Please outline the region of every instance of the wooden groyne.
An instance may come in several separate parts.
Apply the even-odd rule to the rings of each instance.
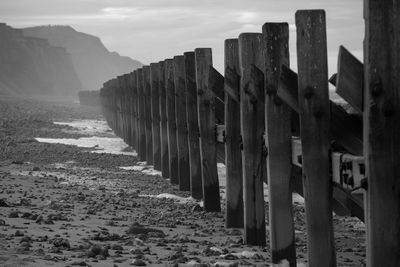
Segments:
[[[288,23],[265,23],[258,33],[241,33],[237,39],[225,39],[225,66],[223,75],[213,68],[211,48],[199,48],[119,76],[106,82],[100,92],[101,105],[105,116],[112,129],[138,152],[140,159],[152,164],[182,190],[189,190],[193,197],[204,201],[204,210],[211,212],[220,211],[220,195],[217,168],[217,162],[226,163],[226,227],[244,227],[244,243],[265,246],[265,208],[263,184],[267,182],[269,191],[269,207],[270,241],[273,264],[285,259],[296,267],[295,238],[292,207],[292,191],[304,195],[307,226],[308,265],[312,267],[336,266],[332,213],[356,216],[367,224],[367,266],[400,266],[400,169],[397,165],[400,160],[400,55],[400,5],[394,0],[365,0],[366,34],[364,44],[364,63],[359,62],[345,47],[340,47],[337,73],[329,79],[327,68],[327,47],[325,14],[324,10],[301,10],[296,12],[298,74],[289,67]],[[352,114],[329,98],[329,82],[352,110]]]

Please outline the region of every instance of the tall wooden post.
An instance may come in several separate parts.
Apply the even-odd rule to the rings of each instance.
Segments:
[[[159,65],[159,86],[160,106],[161,132],[161,167],[162,175],[165,179],[169,177],[169,163],[168,140],[167,116],[166,101],[166,90],[165,67],[165,62],[160,60]]]
[[[400,266],[400,170],[399,166],[400,158],[400,2],[393,0],[364,0],[366,29],[364,57],[365,98],[364,103],[364,150],[366,161],[368,182],[367,201],[367,266],[371,267],[378,266],[386,266],[391,267]]]
[[[267,23],[263,25],[265,89],[265,106],[266,140],[268,151],[267,164],[269,195],[269,206],[270,242],[272,258],[272,263],[276,264],[285,259],[288,261],[291,267],[296,267],[296,258],[292,203],[292,191],[290,187],[291,171],[291,159],[292,155],[291,146],[291,110],[277,95],[280,73],[280,68],[282,64],[289,66],[289,51],[288,47],[289,35],[288,23]]]
[[[225,154],[226,176],[226,227],[229,228],[233,227],[238,228],[243,228],[243,214],[244,210],[243,203],[243,185],[241,147],[240,120],[240,106],[239,102],[240,88],[240,83],[238,45],[238,39],[227,39],[225,42],[225,75],[224,85],[225,93]]]
[[[146,158],[147,164],[152,165],[154,164],[153,155],[152,127],[151,116],[151,94],[150,73],[150,67],[148,66],[144,66],[143,69],[143,87],[145,99],[145,114],[146,140]]]
[[[332,220],[332,184],[329,172],[330,128],[330,118],[328,84],[325,12],[321,10],[302,10],[296,12],[297,41],[298,75],[301,138],[302,142],[303,172],[303,180],[307,226],[308,261],[310,267],[327,266],[336,266],[335,250]]]
[[[195,61],[195,56],[194,52],[184,52],[185,68],[185,82],[187,95],[186,100],[186,106],[188,130],[190,173],[191,196],[196,199],[202,199],[203,195],[202,190],[201,161],[200,156],[199,131],[198,121],[197,104],[197,91],[196,84]]]
[[[138,142],[138,102],[137,83],[137,72],[136,70],[132,73],[131,77],[132,81],[132,107],[132,112],[133,138],[133,146],[137,153],[139,147]]]
[[[174,56],[174,72],[175,94],[175,108],[177,124],[178,152],[179,180],[179,189],[183,191],[190,191],[190,175],[188,141],[187,119],[186,116],[186,97],[185,74],[184,56]]]
[[[265,125],[264,116],[264,93],[263,76],[259,77],[263,66],[262,47],[262,34],[258,33],[242,33],[239,37],[239,63],[241,72],[240,89],[240,109],[241,131],[243,142],[242,160],[243,172],[244,223],[244,242],[247,244],[265,246],[266,244],[263,180],[266,175],[265,163],[264,138]]]
[[[161,170],[161,154],[160,119],[159,87],[159,67],[158,63],[151,63],[150,66],[151,90],[151,110],[152,124],[153,146],[154,169]]]
[[[205,211],[221,211],[220,204],[219,185],[217,167],[217,151],[215,125],[215,98],[214,94],[208,86],[209,66],[212,66],[212,53],[210,48],[195,48],[196,79],[198,99],[198,108],[200,140],[200,146],[203,189],[204,207]]]
[[[117,100],[118,114],[118,118],[117,135],[121,138],[123,139],[123,131],[122,127],[123,125],[122,123],[123,117],[122,113],[123,115],[122,95],[122,85],[121,76],[119,76],[116,78],[116,82]]]
[[[137,70],[137,85],[138,89],[139,119],[139,148],[138,152],[140,160],[145,161],[146,159],[146,134],[145,113],[145,100],[143,88],[144,88],[143,83],[143,68],[141,68]]]
[[[168,125],[167,123],[168,131],[168,140],[169,162],[169,175],[172,184],[178,184],[179,182],[178,152],[177,145],[177,128],[176,124],[175,103],[175,89],[174,78],[173,63],[173,59],[165,59],[165,71],[166,93],[166,101],[167,117]]]

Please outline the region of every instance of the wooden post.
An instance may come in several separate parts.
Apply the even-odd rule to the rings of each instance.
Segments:
[[[366,31],[364,57],[365,66],[364,71],[365,87],[364,112],[364,150],[367,166],[368,187],[367,196],[367,266],[386,266],[391,267],[400,266],[400,170],[398,166],[400,161],[400,50],[400,6],[398,1],[392,0],[381,1],[375,0],[364,0]]]
[[[152,99],[151,106],[152,124],[153,146],[154,169],[161,170],[161,142],[160,133],[161,135],[160,128],[160,112],[159,107],[160,109],[159,96],[159,65],[156,63],[151,63],[150,66],[151,90],[151,101]]]
[[[138,93],[139,115],[139,148],[138,152],[140,160],[145,161],[146,159],[146,135],[145,114],[145,100],[143,88],[144,88],[143,83],[143,68],[141,68],[137,70],[137,81]]]
[[[332,184],[329,172],[330,126],[330,118],[328,84],[325,12],[321,10],[302,10],[296,12],[297,41],[298,75],[301,138],[302,142],[303,172],[303,180],[307,226],[308,258],[310,267],[329,266],[336,266],[335,250],[332,220]]]
[[[241,131],[243,142],[242,158],[243,174],[244,221],[244,242],[247,244],[265,246],[266,244],[263,180],[266,175],[265,163],[264,138],[265,123],[264,118],[264,93],[263,76],[260,85],[259,77],[253,76],[258,68],[263,68],[262,45],[262,34],[258,33],[243,33],[239,35],[239,64],[241,72],[240,89],[240,109]]]
[[[289,34],[289,28],[287,23],[266,23],[263,27],[264,52],[265,94],[265,108],[266,140],[268,151],[267,164],[269,195],[269,206],[270,242],[272,258],[272,263],[277,264],[286,258],[291,267],[296,267],[295,237],[294,232],[292,202],[292,191],[290,187],[291,173],[291,159],[292,155],[291,146],[291,110],[277,95],[277,91],[280,75],[280,68],[282,64],[289,66],[289,52],[288,48]]]
[[[197,96],[195,65],[195,56],[194,52],[184,52],[185,70],[185,74],[186,96],[186,107],[187,117],[188,131],[189,153],[190,178],[191,190],[191,196],[196,199],[203,199],[202,188],[201,163],[200,157],[199,134],[198,118],[197,107]]]
[[[123,107],[122,104],[122,83],[121,78],[119,75],[116,80],[117,101],[118,111],[118,116],[117,135],[121,138],[123,139],[122,120]]]
[[[124,102],[125,108],[125,113],[126,133],[126,143],[130,146],[132,147],[132,142],[131,119],[131,87],[129,73],[128,73],[123,76],[126,88],[125,86],[125,104]]]
[[[137,74],[137,70],[135,70],[132,74],[132,88],[133,92],[132,107],[132,115],[133,135],[133,146],[137,153],[138,151],[139,144],[138,141],[138,101]]]
[[[177,124],[178,152],[179,180],[179,189],[183,191],[190,191],[190,175],[188,143],[188,132],[187,128],[186,107],[186,94],[185,77],[185,73],[184,56],[174,56],[174,72],[175,94],[175,108]]]
[[[165,59],[165,71],[166,93],[166,103],[168,127],[168,140],[169,162],[169,175],[172,184],[178,184],[179,182],[178,152],[177,149],[177,135],[175,107],[175,89],[174,78],[173,63],[173,59]]]
[[[159,61],[159,85],[160,107],[161,129],[161,167],[162,175],[165,179],[169,177],[169,163],[168,140],[168,135],[167,120],[166,97],[165,63],[164,61]]]
[[[152,165],[154,164],[153,155],[152,129],[151,114],[151,94],[150,73],[150,67],[148,66],[144,66],[143,69],[143,87],[145,98],[145,114],[146,140],[146,158],[147,164]]]
[[[195,48],[196,80],[198,99],[198,108],[200,140],[200,146],[203,189],[204,207],[204,211],[221,211],[220,204],[219,185],[217,167],[217,152],[215,126],[215,98],[214,94],[208,86],[209,66],[212,66],[212,53],[210,48]]]
[[[239,57],[238,54],[238,39],[227,39],[224,44],[225,62],[225,78],[224,82],[225,98],[225,154],[226,176],[226,228],[243,228],[243,214],[244,210],[243,203],[243,189],[242,166],[242,161],[240,145],[241,145],[240,126],[240,106],[238,100],[228,93],[231,89],[236,96],[240,95]]]

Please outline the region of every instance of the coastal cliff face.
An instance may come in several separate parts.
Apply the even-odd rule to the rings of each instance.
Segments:
[[[9,26],[4,23],[0,23],[0,95],[35,96],[75,99],[78,91],[81,90],[82,86],[71,60],[70,56],[65,48],[53,46],[45,39],[40,38],[26,37],[21,30],[15,29]]]
[[[78,32],[69,26],[40,26],[22,29],[25,36],[48,39],[49,43],[54,46],[65,47],[71,58],[72,63],[82,84],[82,90],[97,90],[101,88],[104,82],[122,73],[131,72],[137,68],[142,66],[143,64],[128,57],[124,57],[115,52],[111,52],[106,48],[98,37],[84,33]]]

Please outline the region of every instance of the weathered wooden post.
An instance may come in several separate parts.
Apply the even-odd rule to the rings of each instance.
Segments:
[[[131,114],[130,110],[131,102],[130,87],[129,78],[129,74],[124,74],[123,77],[125,86],[124,89],[124,106],[125,114],[124,118],[125,130],[125,135],[126,143],[131,146],[132,146],[131,141],[131,129],[130,124]]]
[[[122,90],[120,76],[118,76],[115,80],[116,87],[115,87],[117,98],[116,97],[118,111],[117,116],[117,123],[116,132],[119,137],[123,138],[122,133],[122,114],[123,110],[122,103]]]
[[[209,66],[212,66],[212,53],[210,48],[195,48],[196,81],[198,98],[198,108],[200,140],[201,166],[203,188],[204,210],[207,211],[221,211],[220,204],[219,185],[217,167],[217,152],[215,126],[215,98],[214,94],[208,86]]]
[[[150,66],[151,90],[151,109],[152,125],[153,147],[154,169],[161,170],[161,140],[160,133],[161,135],[160,126],[160,112],[159,107],[160,109],[159,96],[159,67],[158,63],[151,63]]]
[[[185,70],[185,82],[187,95],[186,96],[186,110],[187,114],[188,134],[189,150],[190,174],[191,196],[196,199],[200,199],[203,197],[202,188],[201,163],[200,155],[199,132],[198,116],[197,107],[197,92],[196,83],[195,60],[195,56],[194,52],[184,52]]]
[[[141,68],[137,70],[137,80],[138,94],[139,116],[139,147],[138,152],[140,160],[145,161],[146,159],[146,134],[145,113],[145,103],[143,80],[143,68]]]
[[[264,134],[265,129],[264,112],[264,78],[261,69],[263,68],[262,45],[262,34],[258,33],[243,33],[239,35],[239,64],[241,73],[240,86],[240,109],[241,131],[243,142],[242,158],[243,174],[244,221],[244,242],[247,244],[265,246],[266,244],[263,181],[266,174]]]
[[[124,139],[123,130],[123,122],[122,124],[123,118],[123,112],[124,114],[123,105],[123,77],[121,76],[117,76],[117,84],[118,106],[119,110],[118,117],[118,128],[117,135],[122,139],[125,141]]]
[[[146,132],[145,130],[146,136],[146,158],[147,164],[152,165],[153,165],[154,162],[153,157],[153,145],[151,114],[151,94],[150,73],[150,67],[148,66],[144,66],[143,69],[143,86],[145,101],[145,122]]]
[[[138,115],[137,111],[138,107],[138,103],[137,98],[138,100],[137,87],[137,72],[136,70],[131,74],[132,92],[132,127],[133,137],[132,135],[133,141],[133,147],[136,151],[137,153],[138,149],[138,123],[137,125],[138,119]]]
[[[267,164],[269,195],[269,208],[270,242],[272,258],[272,263],[276,264],[286,259],[292,267],[296,267],[295,237],[294,232],[292,202],[292,191],[290,186],[291,174],[291,160],[292,156],[291,145],[291,110],[277,95],[280,73],[280,68],[282,64],[289,66],[289,51],[288,47],[289,35],[289,28],[287,23],[267,23],[263,25],[264,72],[265,76],[265,108],[266,142],[268,151]]]
[[[300,119],[300,130],[302,143],[303,173],[303,180],[307,226],[307,237],[309,266],[336,266],[335,250],[332,220],[332,184],[329,171],[330,127],[330,118],[328,84],[325,12],[321,10],[301,10],[296,12],[297,41],[298,75]]]
[[[167,116],[166,99],[166,90],[165,67],[165,62],[160,60],[159,65],[159,85],[160,107],[161,129],[161,167],[162,175],[165,179],[169,177],[169,163],[168,140]]]
[[[179,182],[178,152],[177,143],[177,128],[176,124],[175,103],[175,87],[174,80],[173,59],[165,59],[165,67],[166,99],[166,103],[168,127],[168,140],[169,162],[169,175],[172,184],[178,184]]]
[[[175,109],[177,124],[178,152],[179,180],[179,189],[183,191],[190,191],[190,174],[189,159],[188,136],[187,124],[186,111],[186,96],[184,56],[175,56],[173,60],[174,64],[174,72],[175,94]]]
[[[129,143],[128,144],[133,148],[134,148],[133,139],[133,96],[132,75],[132,73],[127,73],[125,77],[127,84],[127,96],[128,94],[127,103],[127,112],[128,116],[127,117],[128,135],[128,139]]]
[[[225,74],[224,72],[225,80],[224,86],[225,94],[225,154],[226,176],[226,227],[229,228],[233,227],[238,228],[243,228],[243,214],[244,210],[243,203],[243,187],[242,164],[241,150],[240,119],[240,106],[239,102],[240,90],[240,83],[238,45],[238,39],[227,39],[225,42]]]
[[[386,266],[391,267],[400,266],[400,168],[398,167],[400,160],[400,22],[400,6],[398,1],[392,0],[364,0],[365,23],[366,27],[364,58],[365,97],[364,102],[364,150],[367,166],[368,187],[367,196],[367,266]]]

